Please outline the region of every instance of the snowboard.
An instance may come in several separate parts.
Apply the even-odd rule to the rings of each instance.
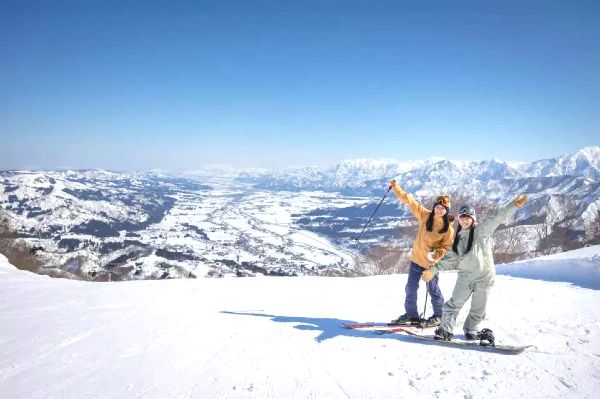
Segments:
[[[529,345],[517,346],[497,344],[494,346],[486,346],[480,345],[479,341],[473,341],[453,340],[449,341],[435,340],[432,336],[428,336],[417,333],[409,329],[395,328],[393,332],[400,332],[408,334],[410,336],[420,340],[428,341],[429,343],[449,346],[453,346],[465,349],[496,353],[507,354],[517,354],[521,353],[526,349],[531,347],[534,345]],[[389,330],[384,332],[390,332]]]

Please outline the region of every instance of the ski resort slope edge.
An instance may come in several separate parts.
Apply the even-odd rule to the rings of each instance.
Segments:
[[[489,305],[488,316],[481,326],[493,329],[498,343],[535,346],[516,356],[473,351],[438,345],[426,345],[402,333],[381,335],[341,327],[346,322],[385,322],[403,312],[405,275],[346,278],[301,277],[293,278],[239,278],[93,283],[54,279],[17,270],[0,255],[0,396],[6,398],[295,398],[506,397],[594,397],[600,387],[600,291],[563,283],[498,275]],[[457,274],[449,272],[441,274],[440,285],[447,300],[450,296]],[[460,314],[455,334],[460,337],[469,302]],[[423,308],[424,291],[420,291],[419,308]],[[565,259],[563,267],[573,263],[573,259]]]

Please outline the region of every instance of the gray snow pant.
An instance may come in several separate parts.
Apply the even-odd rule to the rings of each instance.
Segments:
[[[443,310],[443,314],[440,327],[449,332],[453,332],[456,319],[461,309],[472,294],[471,307],[463,327],[464,332],[477,333],[480,322],[485,318],[488,295],[494,282],[480,282],[476,283],[467,281],[458,276],[452,295],[451,299],[444,304]]]

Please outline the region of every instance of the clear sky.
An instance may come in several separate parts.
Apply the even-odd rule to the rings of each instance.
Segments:
[[[391,158],[409,160],[438,156],[460,160],[497,159],[511,161],[531,161],[576,151],[581,147],[600,144],[600,1],[505,0],[493,1],[249,1],[90,1],[0,1],[0,169],[33,168],[181,169],[217,163],[241,167],[278,167],[334,164],[349,158]]]

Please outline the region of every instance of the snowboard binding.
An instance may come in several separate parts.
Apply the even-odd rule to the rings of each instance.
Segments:
[[[478,334],[477,332],[477,337],[480,341],[480,345],[483,346],[490,346],[495,347],[495,338],[492,330],[491,330],[487,328],[483,328]]]

